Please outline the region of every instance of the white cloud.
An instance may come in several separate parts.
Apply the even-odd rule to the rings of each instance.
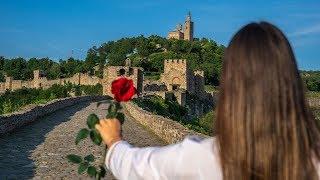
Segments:
[[[320,33],[320,24],[318,24],[308,27],[303,28],[298,30],[294,32],[289,34],[290,37],[296,37],[303,36],[311,34],[315,34]]]

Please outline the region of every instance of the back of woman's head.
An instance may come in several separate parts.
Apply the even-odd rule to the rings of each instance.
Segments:
[[[217,135],[220,147],[220,155],[224,179],[317,179],[317,174],[313,164],[313,160],[319,161],[319,129],[305,101],[302,84],[293,52],[287,39],[279,29],[268,23],[262,22],[248,24],[235,34],[226,50],[224,58],[219,100],[217,108]]]

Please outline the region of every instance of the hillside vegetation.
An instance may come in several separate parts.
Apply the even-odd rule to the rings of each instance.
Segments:
[[[148,37],[141,36],[135,37],[125,38],[115,41],[111,41],[104,43],[97,47],[95,46],[89,49],[87,52],[86,58],[82,60],[71,58],[63,60],[55,61],[48,58],[30,58],[32,59],[16,58],[10,59],[0,56],[0,82],[4,80],[4,73],[16,79],[27,80],[33,78],[33,70],[40,69],[46,73],[48,79],[55,79],[61,77],[70,77],[79,72],[87,72],[92,75],[102,77],[103,68],[105,64],[110,65],[124,65],[124,61],[128,56],[132,61],[132,65],[144,68],[146,78],[155,80],[159,78],[159,74],[163,71],[163,61],[166,59],[180,58],[187,59],[192,70],[203,70],[205,73],[205,79],[206,89],[213,90],[219,85],[219,81],[222,65],[222,58],[224,53],[225,47],[216,43],[214,40],[206,39],[196,39],[192,42],[182,40],[168,39],[159,36],[153,35]],[[320,92],[320,71],[300,71],[301,75],[307,89],[310,91]],[[94,73],[95,65],[99,70]]]
[[[205,71],[206,81],[207,84],[218,85],[221,68],[223,52],[225,47],[216,43],[215,41],[207,39],[196,40],[192,42],[181,40],[168,40],[159,36],[149,36],[151,37],[137,36],[139,37],[125,38],[115,41],[111,41],[104,43],[98,47],[93,47],[88,50],[86,58],[82,60],[71,58],[57,62],[47,58],[32,58],[28,60],[21,58],[8,59],[4,57],[0,57],[0,80],[4,81],[3,77],[4,73],[16,79],[27,80],[33,78],[33,70],[40,69],[46,72],[48,79],[55,79],[61,77],[70,77],[76,73],[81,72],[88,72],[93,75],[93,67],[98,66],[99,68],[95,75],[102,77],[102,70],[104,65],[124,65],[124,61],[128,56],[132,61],[132,65],[142,67],[148,73],[156,76],[163,71],[163,61],[166,59],[182,58],[187,59],[190,65],[191,69],[200,69]]]
[[[102,95],[102,85],[98,84],[94,86],[88,85],[75,85],[71,84],[61,85],[56,85],[56,84],[51,87],[47,89],[43,89],[25,88],[10,92],[11,91],[7,91],[0,96],[0,115],[17,111],[22,108],[28,105],[33,104],[43,104],[52,100],[60,98],[64,98],[72,96],[89,95]]]

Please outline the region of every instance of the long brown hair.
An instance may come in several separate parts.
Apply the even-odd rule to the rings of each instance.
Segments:
[[[316,163],[320,157],[319,149],[320,135],[318,126],[305,100],[304,91],[293,52],[285,35],[276,27],[266,22],[248,24],[237,32],[226,49],[224,57],[219,99],[217,109],[217,135],[220,151],[220,158],[224,179],[230,180],[241,179],[272,179],[276,180],[311,179],[318,179],[313,159]]]

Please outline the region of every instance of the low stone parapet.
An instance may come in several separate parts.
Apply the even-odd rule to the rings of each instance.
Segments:
[[[309,98],[308,101],[309,106],[312,107],[320,107],[320,98]]]
[[[182,140],[188,135],[197,135],[204,138],[208,137],[210,137],[193,131],[188,129],[179,123],[173,120],[163,117],[164,116],[155,115],[150,112],[146,111],[139,107],[135,104],[131,102],[129,102],[124,104],[124,106],[127,112],[130,115],[137,121],[152,131],[163,140],[170,144],[178,142]]]
[[[29,108],[25,108],[25,109],[20,111],[2,115],[0,117],[0,135],[7,133],[14,130],[15,129],[23,126],[36,120],[40,117],[44,116],[60,109],[82,102],[87,101],[98,100],[102,100],[107,99],[107,96],[81,96],[79,97],[74,97],[58,99],[48,102],[48,103],[35,106]]]

